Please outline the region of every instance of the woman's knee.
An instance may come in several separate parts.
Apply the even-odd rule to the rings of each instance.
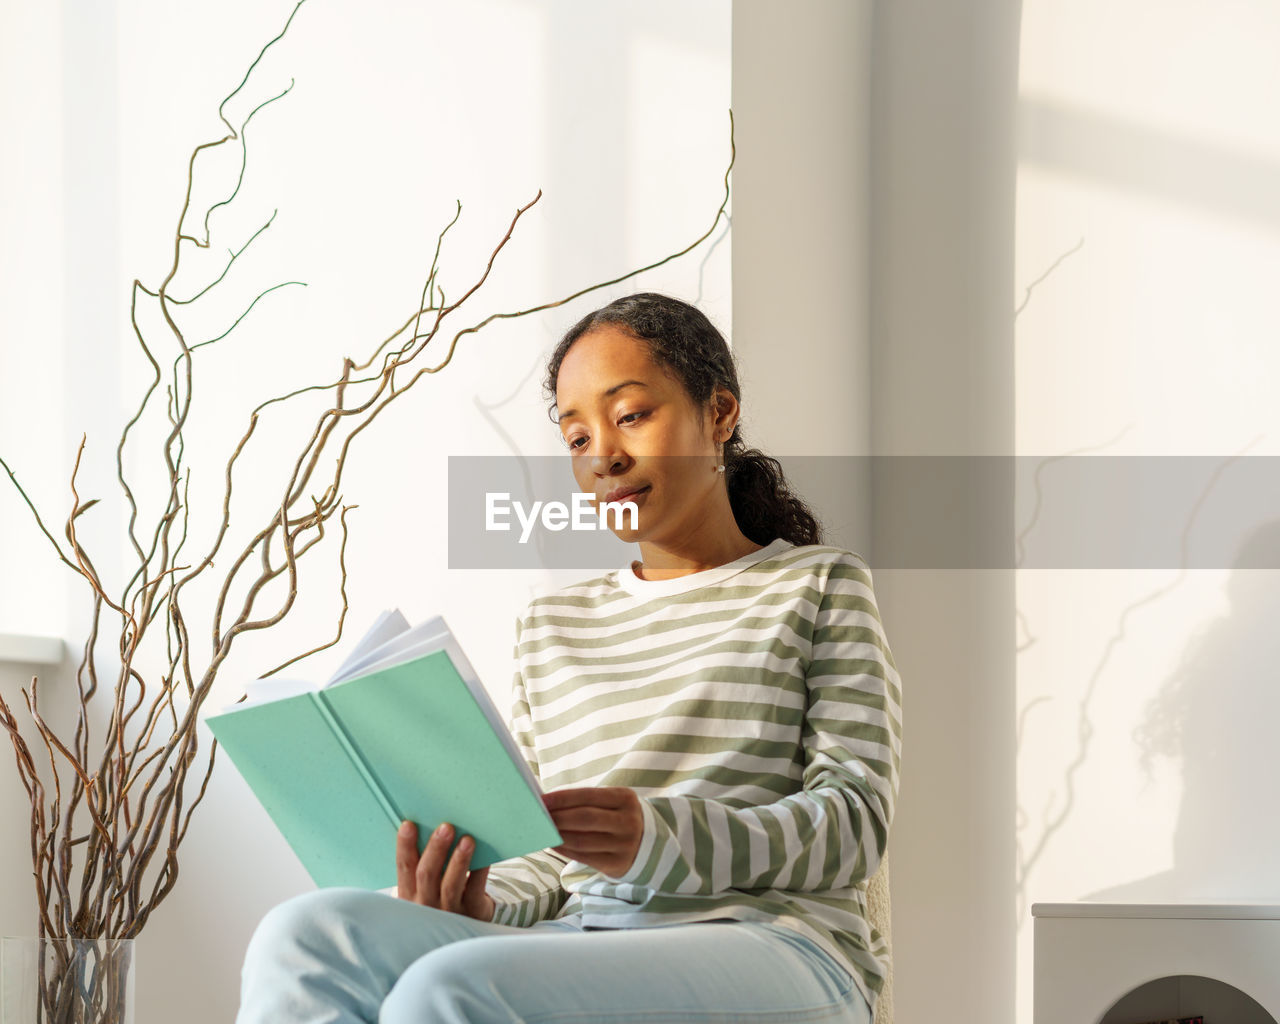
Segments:
[[[519,1011],[511,1005],[504,993],[505,981],[512,972],[514,952],[508,940],[489,937],[466,940],[441,947],[419,958],[404,971],[384,1001],[379,1018],[380,1024],[413,1024],[425,1020],[447,1024],[493,1024],[519,1019]]]
[[[260,921],[250,941],[251,950],[310,944],[320,936],[331,936],[335,934],[349,934],[374,918],[383,901],[389,898],[382,894],[354,888],[326,888],[297,895],[273,907]]]

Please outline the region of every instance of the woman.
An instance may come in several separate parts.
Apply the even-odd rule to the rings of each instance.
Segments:
[[[737,376],[725,340],[699,310],[678,300],[647,293],[622,298],[585,317],[566,334],[550,359],[545,386],[580,488],[602,501],[634,501],[637,521],[607,519],[621,539],[639,544],[642,559],[622,569],[532,600],[518,621],[512,729],[541,782],[564,845],[471,873],[472,841],[440,825],[418,856],[416,827],[406,822],[397,840],[398,896],[333,888],[295,898],[267,914],[246,955],[240,1024],[304,1022],[825,1021],[867,1024],[884,975],[884,943],[866,920],[865,884],[883,857],[897,791],[901,700],[898,675],[878,616],[866,563],[854,553],[820,544],[820,529],[804,503],[790,493],[775,461],[743,446]]]

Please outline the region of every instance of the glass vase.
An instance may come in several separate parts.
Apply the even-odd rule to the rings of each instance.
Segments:
[[[134,939],[10,938],[0,939],[0,1024],[133,1024],[135,975]]]

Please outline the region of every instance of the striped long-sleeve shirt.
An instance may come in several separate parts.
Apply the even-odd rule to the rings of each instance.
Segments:
[[[870,1002],[883,986],[885,943],[867,920],[866,884],[884,854],[898,786],[901,734],[901,687],[873,594],[871,573],[860,555],[827,545],[797,546],[780,539],[731,563],[671,580],[643,580],[629,567],[533,599],[517,622],[512,730],[545,790],[583,786],[627,786],[640,796],[644,825],[639,855],[624,876],[614,878],[547,850],[492,866],[489,883],[498,922],[525,925],[544,918],[577,916],[585,927],[630,927],[731,918],[774,921],[812,938],[843,962]]]

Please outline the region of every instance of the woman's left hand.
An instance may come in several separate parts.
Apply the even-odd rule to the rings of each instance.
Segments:
[[[544,794],[544,803],[564,841],[555,851],[569,858],[586,864],[610,877],[619,878],[631,868],[639,850],[643,832],[643,821],[639,798],[633,789],[624,787],[583,787],[558,790]]]

